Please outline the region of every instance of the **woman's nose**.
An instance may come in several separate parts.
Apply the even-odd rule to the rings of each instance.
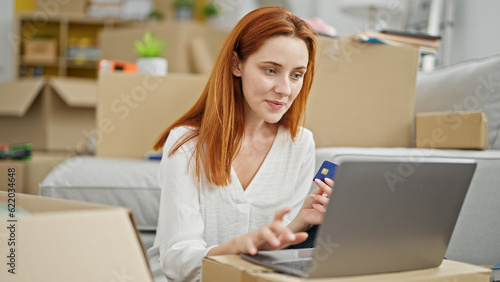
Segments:
[[[282,77],[278,79],[275,86],[275,92],[279,94],[287,96],[291,95],[291,83],[288,77]]]

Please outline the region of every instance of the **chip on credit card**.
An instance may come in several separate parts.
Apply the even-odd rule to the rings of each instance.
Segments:
[[[319,169],[313,181],[316,179],[319,179],[324,182],[325,180],[325,178],[329,178],[333,180],[334,176],[336,170],[338,165],[329,161],[325,160]]]

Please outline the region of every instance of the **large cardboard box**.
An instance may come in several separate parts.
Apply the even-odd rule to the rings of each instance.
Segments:
[[[59,152],[33,152],[31,159],[23,160],[0,160],[0,191],[7,191],[9,188],[9,179],[8,175],[9,169],[14,169],[16,173],[14,179],[15,186],[18,193],[22,193],[35,195],[39,195],[39,185],[52,169],[56,167],[60,163],[73,155],[71,153]]]
[[[459,262],[447,260],[443,260],[442,264],[437,268],[421,270],[382,274],[332,278],[310,279],[301,278],[275,272],[268,268],[250,263],[242,259],[236,255],[224,255],[222,256],[213,256],[204,259],[202,265],[202,281],[205,282],[250,282],[305,281],[311,282],[322,281],[344,281],[355,282],[357,281],[370,282],[407,281],[444,282],[452,281],[457,282],[468,282],[472,281],[479,282],[490,282],[491,270],[486,268]]]
[[[155,141],[164,130],[191,107],[201,94],[208,78],[204,75],[173,73],[164,76],[154,76],[146,74],[101,73],[98,82],[99,98],[97,112],[96,144],[97,148],[96,155],[103,157],[120,157],[143,158],[152,148]]]
[[[417,148],[459,149],[488,149],[488,123],[487,116],[480,110],[475,111],[445,112],[417,113],[415,124],[415,140]]]
[[[360,147],[410,147],[414,114],[414,103],[416,76],[418,68],[419,52],[418,48],[356,42],[351,38],[335,39],[320,37],[318,41],[318,52],[316,60],[317,65],[315,77],[309,100],[305,124],[314,134],[317,147],[345,146]]]
[[[97,98],[97,82],[89,79],[65,78],[51,78],[44,79],[23,80],[0,84],[0,129],[0,142],[11,144],[18,143],[32,143],[33,149],[42,150],[77,151],[84,154],[90,150],[92,137],[90,133],[95,126],[95,106]]]
[[[111,207],[79,202],[19,194],[9,194],[5,192],[0,192],[0,203],[15,203],[15,217],[11,218],[7,206],[3,206],[0,219],[2,226],[0,233],[1,253],[3,260],[0,270],[0,281],[83,281],[153,281],[144,252],[138,236],[130,210],[119,207]],[[21,208],[30,214],[25,216],[21,216]]]

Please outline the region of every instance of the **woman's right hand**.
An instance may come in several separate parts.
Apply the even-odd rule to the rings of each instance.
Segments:
[[[284,215],[291,211],[289,208],[285,208],[276,212],[274,219],[271,223],[264,225],[257,229],[251,232],[237,236],[234,240],[236,251],[236,253],[247,253],[253,255],[257,254],[258,250],[263,250],[282,249],[292,245],[300,243],[307,239],[308,234],[304,232],[293,233],[289,228],[283,225],[283,219]]]

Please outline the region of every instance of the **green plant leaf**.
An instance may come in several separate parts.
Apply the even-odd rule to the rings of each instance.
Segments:
[[[134,41],[134,46],[137,54],[142,57],[160,57],[163,52],[165,48],[165,46],[163,42],[159,39],[154,36],[148,31],[143,34],[142,42],[138,40]]]
[[[206,17],[211,17],[219,15],[221,12],[220,7],[216,4],[212,2],[208,2],[210,3],[206,3],[203,7],[203,11]]]

